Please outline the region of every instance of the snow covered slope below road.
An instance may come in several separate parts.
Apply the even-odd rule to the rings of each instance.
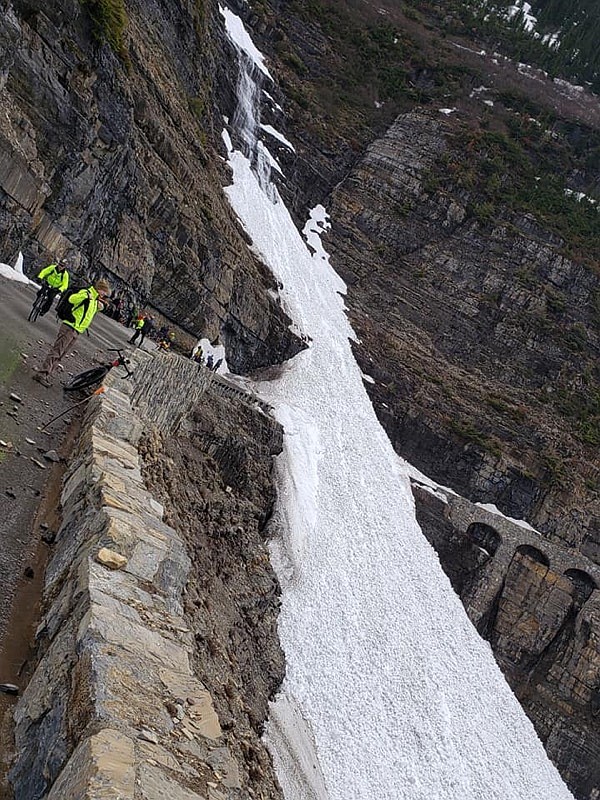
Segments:
[[[265,68],[240,19],[230,17],[226,28],[239,53],[238,104],[243,110],[244,146],[256,163],[256,174],[244,154],[233,150],[229,133],[223,134],[233,172],[233,185],[225,189],[257,251],[281,285],[281,300],[295,327],[311,345],[287,364],[278,380],[257,385],[257,392],[272,405],[284,429],[284,451],[278,461],[278,505],[274,518],[279,521],[280,540],[273,543],[272,556],[284,590],[279,630],[288,667],[282,692],[273,708],[267,737],[287,800],[565,800],[571,797],[495,663],[490,649],[476,633],[417,524],[407,472],[378,422],[349,344],[353,334],[344,311],[345,286],[330,266],[319,237],[329,224],[323,207],[313,210],[302,238],[257,155],[260,85]]]
[[[494,800],[562,800],[571,797],[496,665],[489,648],[477,635],[417,524],[408,479],[374,413],[347,339],[353,335],[343,310],[343,284],[318,248],[312,257],[281,200],[273,205],[261,190],[246,159],[238,152],[229,152],[235,183],[225,191],[259,252],[283,285],[282,296],[299,329],[313,340],[309,349],[295,357],[276,382],[259,384],[259,392],[274,408],[285,429],[285,451],[279,462],[280,493],[278,514],[286,534],[273,550],[284,590],[279,630],[288,665],[282,702],[286,708],[275,719],[295,717],[290,724],[272,726],[271,740],[288,800],[319,796],[337,800]],[[322,210],[307,230],[324,227]]]

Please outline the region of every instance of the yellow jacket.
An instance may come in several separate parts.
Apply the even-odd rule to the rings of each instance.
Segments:
[[[46,281],[50,287],[56,289],[60,292],[64,292],[68,288],[69,282],[69,275],[66,269],[62,272],[58,272],[56,264],[50,264],[50,265],[41,270],[37,277],[42,280]]]
[[[73,315],[74,321],[63,320],[64,323],[72,327],[79,333],[84,332],[89,326],[98,310],[98,293],[94,287],[90,286],[75,293],[68,298],[68,302],[73,305]]]

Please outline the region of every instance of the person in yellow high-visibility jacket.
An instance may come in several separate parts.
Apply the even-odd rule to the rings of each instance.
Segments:
[[[145,337],[151,334],[154,328],[153,318],[148,315],[141,315],[134,321],[134,332],[132,336],[129,340],[129,344],[134,344],[139,336],[140,340],[138,345],[140,348],[143,344]]]
[[[40,369],[34,374],[34,379],[46,386],[51,386],[50,378],[63,357],[72,347],[79,334],[87,330],[96,314],[103,304],[103,300],[110,296],[110,287],[104,279],[98,279],[94,285],[80,290],[65,298],[72,308],[68,317],[63,319],[54,342]]]
[[[42,293],[46,293],[46,299],[39,313],[39,317],[45,315],[50,309],[57,294],[65,292],[69,285],[69,275],[64,260],[61,260],[56,263],[51,264],[41,270],[37,276],[41,282],[41,286],[36,297],[36,300]]]

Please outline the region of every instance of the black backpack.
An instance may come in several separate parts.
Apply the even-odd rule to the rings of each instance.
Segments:
[[[89,294],[81,303],[74,305],[68,299],[86,287],[80,287],[74,286],[69,288],[64,292],[62,293],[56,308],[56,313],[59,319],[71,323],[75,321],[74,315],[73,313],[74,309],[86,306],[84,313],[84,317],[90,302]]]

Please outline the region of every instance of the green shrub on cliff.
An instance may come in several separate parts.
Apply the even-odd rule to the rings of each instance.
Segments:
[[[531,120],[513,122],[510,117],[505,131],[465,128],[455,134],[453,149],[446,152],[428,176],[429,183],[436,183],[448,191],[459,190],[468,194],[468,211],[481,225],[491,225],[501,218],[501,210],[531,214],[565,241],[567,255],[596,265],[600,260],[600,213],[595,198],[581,197],[569,190],[564,175],[571,173],[585,174],[585,163],[597,146],[597,133],[586,132],[588,147],[579,154],[572,149],[562,132],[550,131]]]
[[[449,420],[449,427],[460,439],[464,440],[489,453],[496,458],[500,458],[502,453],[501,444],[497,438],[479,430],[470,422],[455,420]]]
[[[114,51],[123,61],[127,62],[127,53],[124,42],[124,33],[128,20],[123,0],[80,0],[83,6],[87,8],[94,25],[94,34],[97,39],[108,43]]]
[[[566,417],[574,421],[575,425],[575,436],[584,443],[595,446],[600,445],[600,387],[594,378],[584,373],[583,380],[585,385],[581,388],[561,389],[557,392],[554,402],[557,409]]]

